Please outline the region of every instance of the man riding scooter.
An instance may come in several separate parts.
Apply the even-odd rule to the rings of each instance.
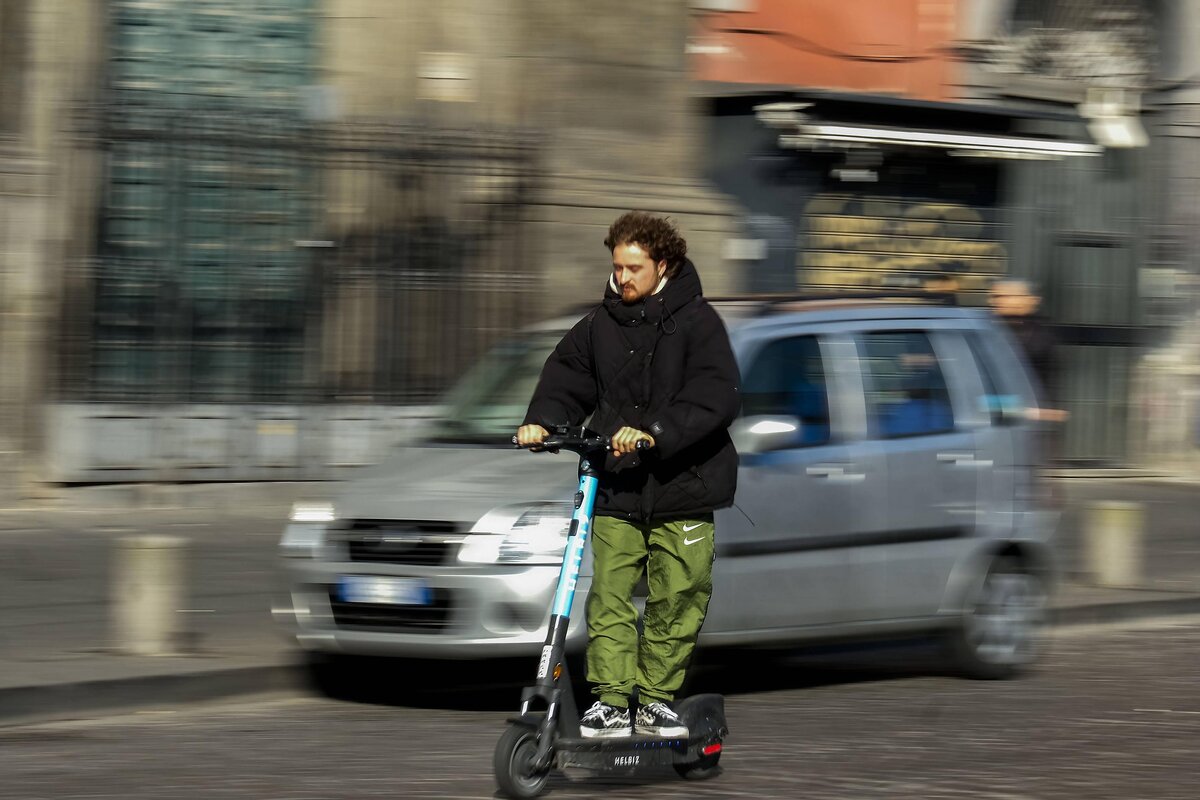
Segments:
[[[687,737],[687,727],[671,706],[684,677],[711,599],[715,510],[732,505],[736,485],[737,455],[727,431],[739,410],[738,370],[723,323],[704,298],[696,268],[686,256],[686,242],[669,220],[632,211],[614,221],[604,242],[612,255],[612,270],[601,304],[572,327],[547,360],[516,442],[524,447],[540,444],[553,426],[583,424],[611,438],[611,450],[599,486],[592,540],[594,574],[586,608],[588,624],[587,676],[597,700],[580,720],[581,735],[594,739],[639,735]],[[640,637],[632,593],[644,574],[649,590]],[[630,715],[635,693],[638,707],[634,717]],[[642,440],[652,449],[637,449]]]

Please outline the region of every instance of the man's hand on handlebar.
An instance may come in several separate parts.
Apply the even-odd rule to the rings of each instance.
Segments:
[[[551,451],[556,452],[561,445],[573,450],[580,441],[593,449],[598,444],[602,449],[605,445],[603,438],[591,432],[580,429],[563,435],[558,433],[553,435],[542,426],[533,423],[519,427],[512,443],[538,452],[548,440],[551,444]],[[638,450],[647,449],[655,446],[655,440],[650,434],[628,426],[620,429],[610,439],[607,446],[617,458]],[[581,440],[580,436],[586,437]]]
[[[654,447],[655,441],[651,434],[626,426],[621,428],[611,439],[611,448],[613,455],[619,458],[626,454],[634,452],[637,448],[638,442],[642,441],[647,442],[647,447]]]
[[[515,443],[522,447],[534,447],[541,444],[548,437],[549,433],[544,427],[536,424],[528,424],[518,428],[517,433],[514,439]]]

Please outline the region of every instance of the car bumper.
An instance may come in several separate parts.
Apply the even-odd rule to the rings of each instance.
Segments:
[[[483,659],[537,654],[546,640],[549,611],[559,572],[558,566],[493,566],[441,568],[347,562],[335,563],[305,559],[285,559],[288,582],[273,610],[274,617],[304,649],[332,653],[442,659]],[[438,608],[348,604],[341,601],[336,588],[342,576],[374,576],[419,579],[438,601]],[[568,652],[582,652],[586,642],[584,600],[591,579],[584,577],[578,581],[567,638]]]

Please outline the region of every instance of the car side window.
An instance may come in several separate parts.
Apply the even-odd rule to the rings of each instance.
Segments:
[[[873,434],[882,438],[897,438],[945,433],[954,430],[953,411],[945,378],[929,338],[925,333],[909,331],[869,332],[863,336],[863,351],[868,371],[866,393],[868,413]]]
[[[817,337],[811,335],[779,339],[765,345],[754,358],[743,379],[742,416],[788,416],[798,418],[801,424],[794,447],[807,447],[828,443],[830,439],[829,406],[825,370]]]

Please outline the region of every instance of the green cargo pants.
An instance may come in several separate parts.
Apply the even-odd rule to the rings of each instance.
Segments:
[[[671,701],[682,683],[711,598],[714,549],[714,526],[711,514],[693,519],[641,525],[606,516],[595,517],[591,537],[595,569],[586,605],[588,629],[587,677],[600,701],[619,707],[628,707],[633,688],[637,686],[640,702]],[[644,572],[649,591],[644,614],[642,635],[637,635],[637,611],[631,596]]]

